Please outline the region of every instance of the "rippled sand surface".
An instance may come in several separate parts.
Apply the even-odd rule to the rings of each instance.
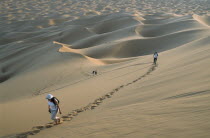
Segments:
[[[49,0],[0,0],[0,7],[0,122],[0,136],[11,137],[95,137],[127,137],[161,137],[196,137],[209,137],[210,116],[209,118],[210,74],[209,70],[210,64],[210,2],[206,0],[125,0],[118,1],[110,0],[65,0],[61,1]],[[47,111],[47,103],[45,95],[51,93],[61,100],[60,105],[64,114],[60,115],[64,121],[61,125],[54,126]],[[159,54],[157,65],[153,64],[153,54],[156,50]],[[96,70],[97,76],[91,73]]]

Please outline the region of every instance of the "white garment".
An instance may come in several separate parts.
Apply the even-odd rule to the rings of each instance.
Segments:
[[[154,53],[154,58],[157,58],[158,56],[157,52],[155,55]]]
[[[48,101],[48,105],[50,106],[50,110],[58,110],[58,107],[52,102]]]
[[[56,110],[51,110],[51,119],[54,120],[59,118],[56,116],[58,111]]]

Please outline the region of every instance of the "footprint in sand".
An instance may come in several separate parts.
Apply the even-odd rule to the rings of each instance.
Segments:
[[[58,124],[56,125],[62,124],[64,120],[61,118],[60,119],[60,120]]]
[[[91,107],[91,109],[93,109],[99,105],[95,104],[92,104]]]
[[[116,88],[115,91],[119,91],[119,88]]]
[[[107,94],[105,95],[107,98],[111,98],[111,94]]]
[[[35,135],[35,134],[40,132],[40,129],[35,129],[31,131],[30,130],[30,135]]]
[[[99,105],[102,101],[100,100],[96,100],[92,103],[95,104]]]
[[[125,85],[121,85],[120,88],[123,88],[124,86]]]
[[[78,112],[74,111],[70,113],[73,115],[71,116],[77,116],[78,114]]]
[[[17,138],[27,138],[28,135],[34,135],[40,132],[40,129],[36,129],[34,130],[33,130],[19,134],[18,136],[17,134]]]
[[[89,110],[91,108],[89,106],[85,106],[84,108],[83,106],[84,111]]]
[[[134,80],[133,83],[134,83],[138,80]]]
[[[50,128],[54,126],[54,124],[51,124],[49,123],[45,125],[46,128]]]
[[[80,109],[75,110],[75,112],[79,113],[84,111],[82,108]]]
[[[72,116],[71,115],[68,115],[60,117],[64,119],[68,118],[72,118]]]
[[[36,126],[31,129],[37,129],[41,130],[45,128],[46,127],[42,125],[40,126]]]
[[[108,97],[105,96],[103,96],[102,99],[104,100]]]
[[[73,119],[69,117],[70,118],[64,118],[63,121],[71,121]]]
[[[45,128],[48,128],[45,126],[37,126],[33,127],[31,131],[24,132],[17,135],[16,137],[19,138],[27,138],[28,135],[34,135],[38,133]]]
[[[146,76],[146,75],[145,73],[142,77],[142,78]]]
[[[139,78],[137,79],[139,80],[143,78],[141,77]]]
[[[18,138],[28,138],[26,137],[31,134],[28,134],[31,132],[25,132],[23,133],[22,133],[18,135],[15,136]]]
[[[116,92],[113,91],[109,93],[111,94],[112,95]]]

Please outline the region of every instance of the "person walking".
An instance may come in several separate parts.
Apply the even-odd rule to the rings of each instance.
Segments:
[[[62,113],[59,106],[59,100],[51,94],[48,94],[46,97],[46,98],[48,101],[48,111],[49,111],[51,115],[51,119],[54,120],[55,124],[56,125],[60,123],[61,123],[61,122],[60,118],[56,116],[58,112],[58,110],[61,115]]]
[[[156,64],[158,56],[158,53],[156,51],[153,56],[154,58],[154,64]]]

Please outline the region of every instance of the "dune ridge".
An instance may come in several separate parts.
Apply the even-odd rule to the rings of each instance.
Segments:
[[[205,16],[193,15],[193,18],[202,24],[208,26],[206,27],[210,27],[210,17],[209,16]]]
[[[80,0],[76,1],[70,0],[53,1],[49,0],[24,0],[20,1],[8,0],[0,0],[0,7],[0,108],[2,112],[0,119],[0,136],[10,137],[14,136],[23,137],[50,137],[54,136],[65,137],[191,137],[209,137],[209,112],[208,108],[209,102],[209,84],[210,80],[208,70],[210,61],[209,50],[210,37],[209,18],[209,2],[205,0],[200,1],[190,0],[130,0],[126,1],[102,0]],[[46,111],[46,102],[45,97],[46,93],[51,93],[60,99],[65,123],[54,128],[50,122],[49,115]],[[152,54],[156,51],[159,53],[158,64],[154,66]],[[97,71],[99,75],[92,75],[93,70]],[[70,119],[72,123],[67,123]]]
[[[70,52],[79,54],[83,56],[90,61],[98,65],[106,65],[104,63],[99,60],[92,58],[82,54],[79,50],[76,50],[71,48],[65,44],[63,44],[55,41],[52,43],[62,45],[62,48],[59,49],[59,52]]]

